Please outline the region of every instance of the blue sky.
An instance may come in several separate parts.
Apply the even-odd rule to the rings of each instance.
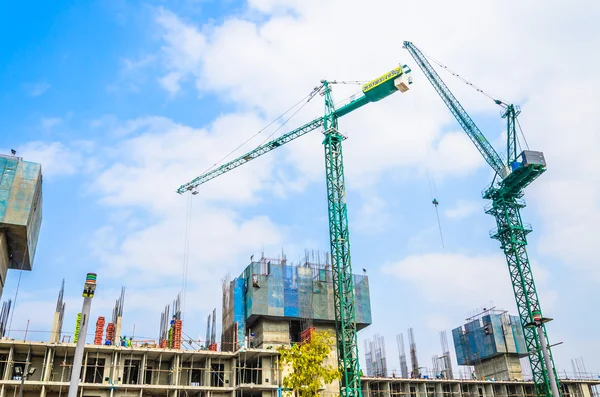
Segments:
[[[80,303],[80,284],[87,271],[97,271],[99,287],[92,314],[108,316],[121,286],[126,286],[125,332],[155,338],[162,310],[181,291],[187,197],[174,194],[177,187],[210,167],[311,91],[320,79],[369,80],[404,62],[413,67],[414,83],[408,93],[398,94],[341,119],[339,128],[349,137],[344,146],[354,269],[366,268],[370,277],[374,325],[361,332],[360,341],[376,332],[386,337],[389,368],[398,367],[394,334],[414,328],[422,363],[440,352],[438,332],[456,327],[477,308],[494,305],[515,312],[507,270],[497,242],[488,238],[494,219],[484,213],[480,191],[491,181],[491,172],[400,44],[407,39],[488,91],[522,106],[521,122],[531,148],[545,151],[550,170],[528,189],[524,220],[533,224],[529,250],[544,312],[556,320],[548,326],[551,343],[564,342],[553,351],[559,369],[571,372],[571,358],[584,357],[588,371],[600,372],[600,346],[592,330],[600,325],[589,313],[597,308],[600,275],[594,242],[600,214],[599,162],[597,129],[600,82],[592,67],[598,56],[588,49],[598,47],[597,4],[581,1],[565,10],[558,1],[498,7],[471,2],[430,6],[374,1],[370,8],[387,12],[366,15],[358,3],[334,0],[294,0],[184,1],[117,1],[9,3],[0,11],[0,152],[14,148],[27,160],[42,162],[44,177],[44,218],[33,272],[23,273],[10,336],[21,337],[28,320],[33,331],[49,331],[55,299],[62,278],[66,279],[67,313],[64,330],[71,333]],[[283,249],[291,260],[299,259],[305,249],[328,250],[323,154],[320,132],[316,131],[201,188],[192,205],[184,332],[195,338],[204,334],[205,318],[214,307],[220,308],[220,282],[225,273],[239,274],[252,254],[276,256]],[[502,151],[504,125],[495,105],[448,74],[441,74],[497,149]],[[318,96],[284,127],[282,132],[321,115],[322,99]],[[358,90],[356,85],[335,85],[334,98],[339,101]],[[3,299],[14,297],[19,274],[10,271]],[[432,195],[438,199],[445,246],[441,247]],[[271,129],[244,146],[234,156],[250,150],[271,133]]]

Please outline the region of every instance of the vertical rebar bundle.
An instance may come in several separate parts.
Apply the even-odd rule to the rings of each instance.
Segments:
[[[125,287],[122,287],[120,297],[115,301],[115,305],[113,309],[112,319],[112,323],[115,324],[117,323],[117,319],[123,315],[124,297],[125,291]]]
[[[167,347],[163,345],[167,342],[168,337],[169,319],[170,318],[169,313],[170,315],[170,305],[166,305],[164,310],[161,314],[160,328],[159,333],[159,345],[162,347]]]
[[[161,314],[160,328],[159,333],[159,346],[163,348],[169,348],[180,349],[181,347],[182,336],[181,303],[181,296],[179,293],[172,304],[172,316],[171,313],[171,305],[166,305],[164,310]]]
[[[211,314],[209,314],[207,318],[206,334],[205,345],[206,349],[208,349],[211,341],[211,332],[210,334],[211,328]]]
[[[12,302],[9,298],[9,300],[2,303],[2,308],[0,312],[0,337],[4,337],[6,333],[6,327],[12,304]]]
[[[377,334],[374,335],[372,340],[365,341],[365,357],[367,368],[367,376],[383,377],[387,376],[387,366],[384,337]]]
[[[113,345],[118,345],[120,341],[123,311],[124,301],[125,287],[122,287],[120,297],[116,300],[112,316],[112,322],[114,325],[114,332],[112,335],[111,341]]]
[[[372,342],[368,340],[364,341],[365,350],[364,348],[365,353],[366,373],[367,376],[370,377],[374,376],[374,369],[373,371],[374,364],[372,348]]]
[[[211,346],[214,346],[213,350],[216,350],[216,309],[217,308],[213,309],[212,318],[212,322],[211,341]]]
[[[65,281],[63,278],[62,282],[61,287],[57,301],[57,303],[56,312],[58,313],[57,336],[58,338],[57,343],[60,338],[61,337],[64,318],[64,315],[66,303],[64,301],[64,289]]]
[[[406,355],[404,342],[403,335],[402,333],[396,335],[399,356],[401,376],[403,378],[408,378],[409,375],[408,372],[407,360]]]
[[[411,360],[411,377],[415,378],[419,377],[419,366],[417,356],[417,350],[414,336],[413,329],[409,328],[408,330],[409,344]]]
[[[438,358],[442,361],[440,369],[442,377],[446,379],[453,379],[453,374],[451,358],[448,343],[446,331],[440,331],[440,339],[442,351],[442,356]]]
[[[59,343],[61,336],[64,315],[65,305],[63,301],[64,295],[64,284],[65,280],[63,279],[59,292],[57,300],[55,312],[53,320],[52,329],[50,340],[51,343]]]

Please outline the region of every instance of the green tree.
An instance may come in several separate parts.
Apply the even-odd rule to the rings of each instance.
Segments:
[[[336,380],[340,380],[340,372],[338,368],[330,365],[324,365],[324,361],[329,355],[335,342],[335,338],[333,333],[329,331],[314,331],[309,341],[295,344],[290,347],[284,346],[278,349],[280,354],[280,359],[283,364],[287,364],[291,366],[291,371],[283,380],[283,384],[284,388],[293,390],[297,397],[312,397],[317,395],[319,390],[323,384],[329,384]]]

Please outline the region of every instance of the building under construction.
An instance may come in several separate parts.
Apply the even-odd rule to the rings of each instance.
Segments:
[[[221,341],[216,340],[216,309],[208,317],[205,341],[195,341],[184,338],[179,296],[160,313],[160,328],[155,340],[137,340],[121,335],[121,323],[126,311],[124,288],[115,303],[110,321],[98,317],[95,332],[88,335],[84,351],[81,370],[80,396],[99,397],[153,396],[246,397],[282,397],[283,381],[288,369],[280,365],[277,347],[303,341],[315,329],[334,330],[332,307],[332,281],[328,262],[308,256],[297,264],[288,264],[285,258],[273,259],[261,258],[250,263],[240,275],[231,281],[225,279],[223,291],[223,331]],[[0,343],[0,397],[15,396],[22,384],[24,396],[61,397],[68,392],[75,354],[75,342],[62,335],[64,307],[64,283],[58,297],[50,341],[37,342],[2,339]],[[362,388],[364,397],[535,397],[534,385],[531,381],[468,379],[423,376],[387,375],[383,338],[375,338],[371,346],[376,370],[372,375],[363,377]],[[371,323],[368,277],[357,274],[354,278],[357,294],[357,318],[362,329]],[[594,388],[600,384],[600,380],[560,380],[564,397],[598,397]],[[418,368],[415,338],[411,328],[409,334],[411,365]],[[338,384],[334,383],[325,387],[319,394],[325,396],[339,396]],[[328,364],[337,365],[335,350],[327,360]],[[442,338],[443,355],[448,354],[447,342]],[[37,369],[24,380],[22,374],[30,374],[32,368]],[[75,334],[77,339],[87,336]],[[405,355],[403,345],[400,352]]]
[[[501,380],[523,380],[520,358],[528,357],[522,328],[518,316],[512,316],[504,311],[489,309],[467,319],[465,325],[457,328],[452,331],[458,365],[474,366],[476,376]]]
[[[8,269],[31,270],[33,265],[42,218],[42,177],[40,164],[25,161],[21,158],[14,155],[10,156],[0,154],[0,297],[4,286]]]

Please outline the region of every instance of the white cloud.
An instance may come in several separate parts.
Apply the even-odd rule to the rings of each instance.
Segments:
[[[45,82],[37,82],[35,83],[28,83],[24,84],[24,89],[28,92],[30,96],[35,97],[40,96],[46,92],[47,90],[51,88],[51,85]]]
[[[473,215],[478,213],[482,213],[484,205],[483,201],[467,200],[458,200],[455,206],[444,211],[444,215],[449,218],[455,220],[459,220],[467,218]]]
[[[131,286],[131,294],[142,296],[146,288],[152,287],[154,295],[165,297],[180,290],[183,271],[188,199],[192,198],[189,235],[190,244],[188,262],[188,302],[196,302],[188,309],[188,317],[219,305],[221,283],[216,282],[229,271],[237,275],[241,270],[240,264],[245,265],[250,254],[265,246],[265,252],[278,252],[287,238],[287,230],[264,216],[245,216],[239,209],[254,203],[260,190],[267,188],[272,163],[268,159],[256,160],[253,167],[243,167],[198,188],[199,194],[195,196],[175,194],[176,188],[220,160],[230,147],[229,142],[241,140],[245,134],[262,124],[261,120],[250,115],[228,115],[216,120],[206,129],[196,129],[176,123],[166,118],[152,117],[132,120],[122,123],[113,130],[120,141],[111,152],[108,165],[91,184],[89,193],[115,213],[90,238],[92,255],[102,266],[100,272],[113,279],[135,276],[140,285]],[[139,310],[155,311],[157,301],[140,299],[137,303]]]
[[[135,72],[142,68],[146,67],[153,63],[156,59],[156,56],[152,54],[147,54],[136,59],[131,59],[129,58],[123,59],[124,71],[129,72]]]
[[[69,146],[59,142],[51,142],[33,141],[17,148],[17,155],[28,161],[39,163],[42,165],[42,173],[44,177],[51,177],[65,175],[73,175],[77,173],[92,171],[96,165],[95,160],[88,156],[93,147],[91,143],[86,141],[74,142]]]
[[[372,192],[369,194],[364,195],[362,204],[353,220],[352,228],[365,234],[375,235],[383,232],[388,229],[392,221],[386,202],[379,196]]]
[[[181,74],[177,72],[171,72],[159,79],[161,86],[172,94],[176,94],[180,89],[180,84]]]
[[[500,254],[488,255],[475,255],[471,256],[457,253],[431,253],[420,255],[414,255],[407,257],[400,261],[388,264],[384,268],[384,272],[410,283],[422,299],[437,306],[460,308],[464,311],[472,309],[478,302],[487,302],[491,299],[500,307],[506,308],[514,306],[514,299],[510,291],[510,281],[505,260]]]
[[[463,6],[452,3],[412,3],[408,11],[404,4],[372,3],[372,9],[387,9],[375,19],[365,19],[363,8],[344,1],[253,0],[248,3],[248,13],[231,16],[220,24],[197,26],[163,10],[159,14],[159,23],[167,28],[162,51],[168,72],[177,74],[171,83],[193,78],[199,92],[213,92],[230,102],[260,111],[270,117],[284,110],[290,98],[299,98],[322,78],[370,79],[401,60],[413,66],[414,83],[409,92],[369,106],[341,120],[340,127],[350,138],[345,144],[346,171],[349,189],[363,188],[378,181],[386,172],[393,171],[396,177],[412,178],[427,158],[438,178],[470,175],[483,164],[480,155],[461,131],[439,134],[442,126],[455,124],[432,88],[405,51],[400,49],[401,39],[411,40],[480,87],[523,105],[521,121],[533,149],[541,148],[546,153],[550,171],[529,189],[529,202],[542,216],[540,251],[598,275],[594,252],[594,229],[600,218],[599,189],[600,159],[581,148],[598,148],[598,113],[593,108],[600,100],[600,78],[587,65],[595,63],[594,55],[584,49],[599,43],[600,34],[587,34],[584,41],[575,26],[587,26],[593,32],[599,31],[592,17],[598,9],[598,4],[570,8],[567,13],[556,0],[550,4],[513,2],[511,7],[500,9],[485,3],[469,3]],[[490,142],[496,142],[504,129],[497,106],[446,73],[439,72],[477,122],[482,114],[498,117],[497,125],[481,124]],[[316,161],[319,150],[307,142],[296,147],[286,159],[310,180],[318,178],[322,162]],[[426,15],[427,24],[420,18],[405,18],[402,24],[397,23],[398,15]],[[467,216],[471,209],[463,208],[448,212],[448,216]],[[335,86],[336,99],[344,97],[352,89]],[[556,84],[549,76],[569,76],[569,84]],[[262,13],[266,18],[252,18],[255,11]],[[562,105],[557,112],[557,99]],[[561,62],[570,58],[577,62]],[[179,88],[171,84],[171,92]],[[580,197],[574,205],[572,197]]]
[[[44,129],[50,129],[62,123],[62,118],[58,117],[50,117],[46,118],[42,118],[41,124]]]
[[[197,73],[197,69],[201,66],[201,58],[204,53],[205,45],[205,37],[195,29],[185,24],[173,13],[160,7],[156,19],[157,23],[164,29],[164,35],[165,45],[162,47],[163,59],[167,68],[171,70],[167,75],[160,79],[161,85],[172,94],[178,93],[180,87],[179,82],[187,73]]]

